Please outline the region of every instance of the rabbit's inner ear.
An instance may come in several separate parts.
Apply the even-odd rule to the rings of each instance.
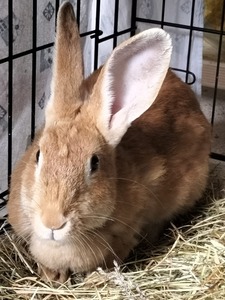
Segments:
[[[106,122],[105,126],[109,129],[105,135],[109,142],[114,145],[118,144],[132,122],[147,110],[155,100],[163,82],[168,69],[172,50],[171,40],[168,34],[161,29],[156,28],[147,30],[133,37],[116,48],[109,59],[104,68],[101,91],[102,97],[102,109],[101,121]]]

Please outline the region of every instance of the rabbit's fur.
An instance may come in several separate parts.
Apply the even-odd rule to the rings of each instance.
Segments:
[[[177,214],[193,206],[203,193],[207,182],[210,145],[210,126],[205,118],[193,93],[189,87],[168,70],[171,52],[171,42],[169,37],[162,29],[151,29],[133,37],[116,48],[104,66],[84,80],[83,75],[83,64],[78,32],[72,7],[69,3],[64,3],[59,10],[51,98],[46,109],[46,122],[44,128],[37,136],[13,172],[8,206],[9,220],[17,234],[27,239],[31,253],[40,266],[41,273],[49,279],[62,281],[66,280],[69,271],[91,271],[98,266],[110,267],[114,259],[120,261],[127,257],[131,249],[144,237],[152,240],[157,234],[162,225]]]

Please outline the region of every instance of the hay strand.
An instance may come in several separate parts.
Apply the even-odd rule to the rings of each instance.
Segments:
[[[41,281],[36,273],[36,265],[28,253],[23,241],[17,239],[10,229],[3,228],[4,232],[0,237],[0,299],[8,300],[17,299],[42,299],[47,300],[56,299],[60,300],[79,299],[106,299],[110,300],[123,299],[133,300],[137,299],[144,300],[148,299],[161,300],[175,299],[204,300],[216,299],[221,300],[225,298],[225,199],[211,200],[192,220],[189,224],[179,226],[172,224],[167,238],[167,242],[154,249],[145,250],[145,257],[134,262],[130,261],[119,267],[116,262],[113,270],[107,271],[99,269],[87,276],[74,274],[68,282],[57,287]]]

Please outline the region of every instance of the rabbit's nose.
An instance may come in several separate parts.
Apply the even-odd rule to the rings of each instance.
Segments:
[[[52,210],[45,210],[42,214],[41,218],[42,222],[46,228],[48,228],[55,231],[55,230],[59,230],[64,228],[65,227],[67,223],[67,219],[63,216],[63,214],[57,211],[55,211],[51,209]]]
[[[62,229],[65,228],[68,222],[66,220],[65,222],[57,226],[52,226],[50,229],[50,239],[55,240],[60,240],[65,237],[65,231]],[[66,231],[67,233],[67,228]]]
[[[46,220],[43,222],[45,226],[53,231],[61,230],[62,229],[66,226],[67,222],[64,218],[53,218],[55,219],[51,219],[46,221]]]
[[[63,222],[65,223],[55,225],[50,228],[52,231],[63,229],[66,225],[67,223],[67,221]]]

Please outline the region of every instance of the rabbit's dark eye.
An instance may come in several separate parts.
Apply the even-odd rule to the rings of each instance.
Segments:
[[[40,150],[39,149],[36,153],[36,163],[38,163],[40,154]]]
[[[99,158],[98,156],[94,154],[91,159],[90,164],[90,172],[93,173],[98,170],[99,164]]]

